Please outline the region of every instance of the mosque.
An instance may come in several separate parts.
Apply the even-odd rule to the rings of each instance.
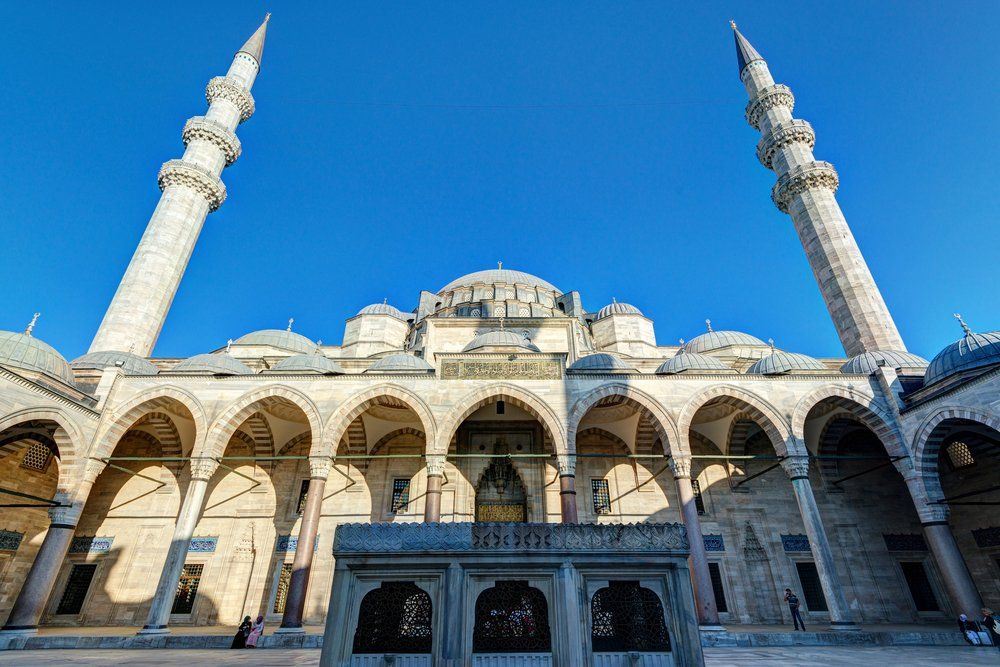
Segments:
[[[367,304],[346,322],[340,345],[319,344],[288,327],[236,336],[226,347],[184,359],[156,357],[153,349],[203,224],[227,197],[221,174],[243,152],[236,130],[256,112],[251,89],[260,72],[267,19],[235,55],[228,72],[207,83],[208,110],[182,127],[183,157],[165,162],[157,175],[162,195],[87,354],[70,362],[35,335],[35,321],[23,332],[0,332],[0,617],[4,635],[31,635],[41,626],[133,626],[151,634],[177,632],[185,626],[234,625],[245,615],[263,614],[287,634],[334,622],[335,548],[344,548],[357,523],[388,531],[434,526],[524,524],[534,530],[629,530],[676,524],[689,543],[692,614],[702,627],[792,623],[781,593],[798,590],[807,624],[824,627],[939,622],[1000,602],[1000,519],[990,510],[1000,503],[1000,332],[978,332],[959,318],[960,336],[929,361],[908,352],[835,197],[838,171],[813,156],[815,129],[793,115],[794,96],[734,25],[739,78],[748,96],[744,119],[761,134],[756,156],[776,177],[771,200],[795,227],[846,354],[816,359],[742,331],[669,332],[684,344],[658,344],[653,322],[634,306],[618,301],[595,308],[570,286],[499,265],[420,291],[409,305]],[[643,579],[633,580],[617,576],[586,586],[585,646],[633,651],[668,651],[679,612]],[[430,652],[430,598],[413,582],[385,581],[355,611],[354,653]],[[549,631],[543,570],[483,588],[510,623],[531,616],[530,641],[516,642],[474,612],[475,647],[546,652]],[[641,637],[606,619],[635,603],[656,619]],[[361,632],[392,608],[411,619],[385,632]]]

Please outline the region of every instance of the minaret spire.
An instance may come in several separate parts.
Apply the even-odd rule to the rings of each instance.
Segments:
[[[812,152],[816,134],[808,122],[793,118],[794,97],[788,87],[774,82],[766,62],[731,22],[734,32],[740,76],[750,99],[745,113],[748,123],[763,134],[756,151],[760,162],[779,176],[772,190],[772,199],[779,210],[790,215],[846,353],[851,356],[874,350],[905,352],[905,346],[835,197],[839,182],[837,172],[830,163],[816,160]]]
[[[147,357],[151,354],[208,213],[217,209],[226,199],[226,188],[220,177],[222,170],[240,157],[242,146],[235,133],[237,126],[252,116],[256,105],[250,91],[258,73],[269,16],[236,54],[226,75],[211,79],[205,92],[209,106],[205,115],[190,118],[183,128],[182,139],[186,147],[183,157],[164,163],[158,175],[158,184],[163,193],[90,348],[89,352],[134,350],[136,354]]]

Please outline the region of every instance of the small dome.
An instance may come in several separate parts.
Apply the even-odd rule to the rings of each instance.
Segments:
[[[962,323],[965,335],[942,350],[931,360],[927,368],[924,379],[925,386],[935,383],[959,372],[1000,363],[1000,330],[981,334],[973,332],[963,321]]]
[[[875,350],[877,351],[866,352],[849,359],[840,369],[841,373],[850,374],[872,375],[881,364],[893,369],[906,368],[926,368],[928,364],[927,360],[917,355],[906,352],[887,350]]]
[[[252,375],[253,371],[240,361],[227,354],[206,353],[197,355],[182,361],[172,368],[170,372],[177,373],[223,375]]]
[[[316,347],[316,343],[297,333],[286,330],[267,329],[249,333],[237,339],[234,343],[241,345],[249,345],[270,346],[294,352],[307,353],[314,351]]]
[[[776,375],[796,371],[821,371],[828,370],[826,366],[819,361],[806,355],[776,350],[753,364],[746,372],[747,374],[762,375]]]
[[[609,353],[595,353],[580,358],[571,365],[568,370],[575,371],[633,371],[636,370],[617,356]]]
[[[468,352],[483,348],[491,347],[518,348],[533,352],[541,351],[528,339],[522,335],[511,330],[499,330],[486,332],[475,336],[472,341],[463,348],[463,352]]]
[[[101,370],[111,367],[120,367],[126,375],[156,375],[160,369],[144,358],[129,352],[99,351],[86,354],[72,361],[70,366],[74,369]]]
[[[697,353],[687,352],[682,348],[677,354],[660,365],[656,370],[655,374],[666,375],[677,374],[690,371],[694,372],[705,371],[733,371],[720,360],[714,357]]]
[[[710,331],[692,338],[683,347],[683,351],[691,353],[704,353],[732,346],[748,346],[767,347],[766,343],[751,335],[741,332],[724,330],[722,331]]]
[[[642,315],[642,312],[636,307],[630,304],[621,302],[614,301],[614,302],[605,306],[599,310],[596,319],[599,320],[612,315]]]
[[[5,331],[0,331],[0,363],[24,370],[38,372],[72,386],[74,382],[74,378],[71,368],[64,358],[52,347],[40,340],[28,334]]]
[[[538,277],[524,272],[507,269],[491,269],[489,270],[475,272],[459,277],[440,289],[438,294],[454,290],[459,287],[469,287],[479,284],[506,284],[511,285],[520,284],[538,287],[557,293],[563,293],[557,287]]]
[[[401,320],[405,321],[409,318],[407,314],[395,307],[386,303],[377,303],[366,306],[359,311],[357,315],[388,315]]]
[[[419,372],[424,373],[434,370],[426,360],[407,353],[395,353],[379,359],[365,372]]]
[[[323,355],[314,353],[290,356],[277,363],[271,370],[277,372],[318,374],[325,375],[338,375],[345,374],[344,370],[339,364]]]

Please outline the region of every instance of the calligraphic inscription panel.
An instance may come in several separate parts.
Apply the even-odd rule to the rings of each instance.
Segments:
[[[521,379],[562,379],[562,364],[557,361],[532,361],[508,360],[469,361],[460,360],[443,362],[441,375],[442,379],[496,379],[500,378]]]

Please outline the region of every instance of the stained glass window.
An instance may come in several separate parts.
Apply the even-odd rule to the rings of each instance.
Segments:
[[[611,504],[608,480],[603,479],[591,479],[594,513],[599,515],[611,513]]]
[[[75,564],[72,568],[65,588],[55,614],[70,614],[75,615],[80,613],[96,570],[97,564]]]
[[[173,614],[191,614],[202,574],[204,566],[203,564],[185,564],[182,571],[171,612]]]
[[[394,514],[398,512],[405,511],[409,502],[409,497],[410,479],[406,478],[397,478],[393,480],[392,495],[390,508],[390,512]]]
[[[526,581],[497,581],[495,586],[482,592],[476,600],[473,645],[473,653],[519,653],[548,652],[552,649],[545,597],[539,589],[529,586]]]

